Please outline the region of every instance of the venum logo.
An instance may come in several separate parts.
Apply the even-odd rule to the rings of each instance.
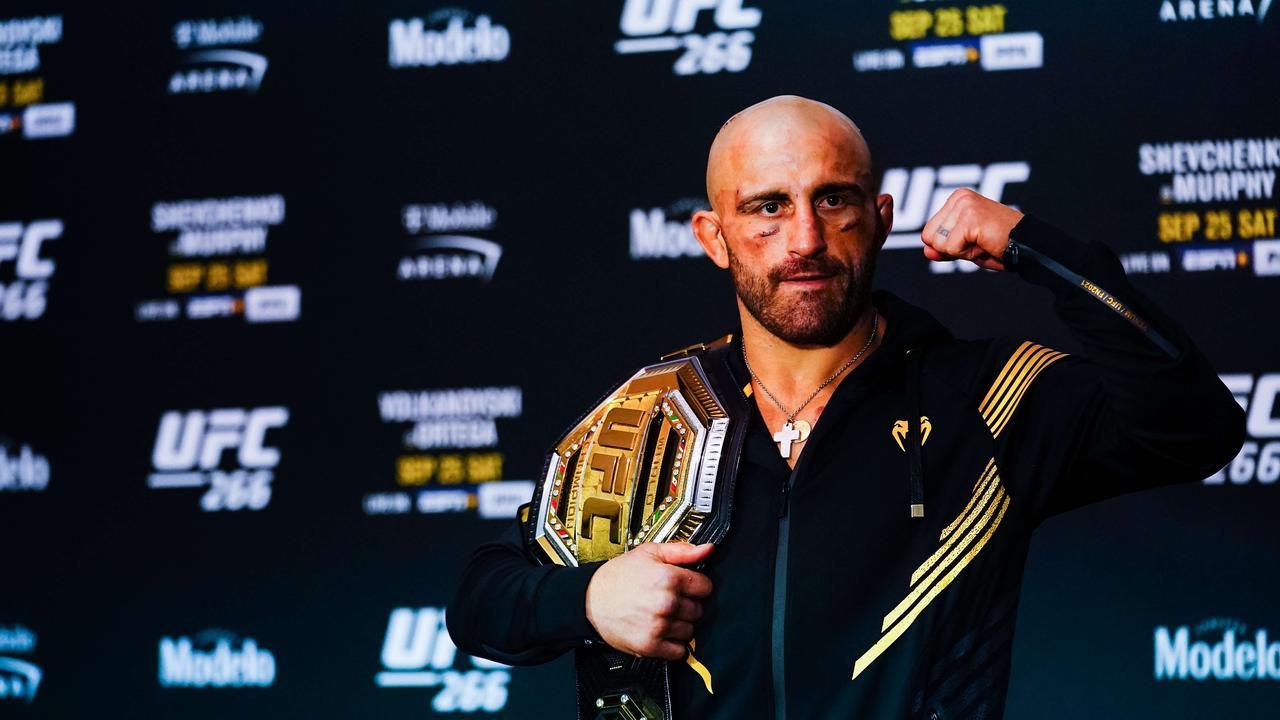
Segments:
[[[400,259],[397,269],[397,276],[401,281],[422,280],[439,280],[455,278],[474,278],[486,282],[491,279],[502,256],[502,247],[494,241],[473,235],[462,235],[459,231],[489,231],[497,224],[497,210],[482,202],[473,202],[413,204],[407,205],[402,209],[401,218],[404,229],[413,238],[409,245],[411,251]]]
[[[375,683],[381,688],[440,688],[432,701],[432,708],[439,713],[466,712],[499,712],[507,705],[510,672],[505,665],[476,657],[469,657],[470,669],[459,669],[458,652],[446,629],[444,608],[434,607],[412,608],[402,607],[391,611],[381,655],[382,670],[375,675]]]
[[[493,23],[487,15],[474,16],[470,11],[448,8],[434,12],[426,18],[396,19],[389,23],[389,64],[391,68],[422,67],[490,62],[501,62],[507,58],[511,48],[510,32],[502,25]]]
[[[203,511],[261,510],[269,504],[272,495],[273,469],[280,463],[281,451],[266,444],[268,430],[285,427],[289,419],[289,410],[281,405],[257,408],[231,408],[166,412],[161,419],[152,458],[155,471],[148,478],[149,488],[158,489],[208,487],[199,504]],[[234,463],[224,463],[224,456],[234,450]]]
[[[971,189],[988,198],[1001,203],[1007,185],[1026,182],[1031,172],[1028,162],[1012,161],[987,164],[964,164],[935,167],[891,168],[885,171],[879,192],[891,195],[894,200],[894,231],[887,239],[883,249],[920,249],[921,245],[919,234],[931,216],[938,211],[953,192],[962,188]],[[928,263],[932,272],[973,271],[978,267],[970,263]]]
[[[1257,374],[1221,374],[1221,379],[1246,413],[1246,427],[1248,438],[1237,455],[1227,466],[1204,481],[1207,485],[1244,485],[1256,482],[1265,485],[1275,484],[1280,477],[1280,419],[1276,415],[1280,408],[1280,373]]]
[[[1267,629],[1259,628],[1251,632],[1243,622],[1229,618],[1210,618],[1193,627],[1181,626],[1174,628],[1159,626],[1154,629],[1154,676],[1157,681],[1258,680],[1280,680],[1280,642],[1269,641]]]
[[[616,54],[629,54],[683,50],[673,66],[675,75],[713,74],[723,72],[740,72],[748,67],[752,57],[753,30],[761,24],[762,13],[759,9],[743,7],[742,0],[626,0],[619,27],[626,38],[615,42]],[[693,32],[700,13],[713,10],[712,19],[717,31],[704,35]]]
[[[257,92],[268,67],[268,59],[261,54],[224,47],[257,43],[261,37],[263,26],[261,22],[249,17],[221,19],[182,20],[173,27],[173,40],[179,49],[201,48],[187,52],[183,57],[184,67],[171,75],[168,85],[168,94],[209,93],[231,91]]]
[[[693,212],[709,208],[706,200],[699,198],[685,198],[663,208],[635,208],[630,211],[630,258],[635,259],[663,259],[700,256],[704,253],[694,236],[690,222]]]
[[[223,630],[206,630],[194,636],[162,637],[159,643],[159,684],[166,688],[235,688],[271,686],[275,680],[277,667],[273,653],[259,646],[253,638],[245,638],[241,642],[236,634]]]
[[[63,222],[57,219],[45,219],[24,224],[16,222],[0,223],[0,321],[35,320],[41,318],[46,310],[49,282],[56,269],[56,261],[41,254],[45,243],[60,238],[63,232]],[[6,278],[5,265],[8,261],[14,263],[12,277]]]

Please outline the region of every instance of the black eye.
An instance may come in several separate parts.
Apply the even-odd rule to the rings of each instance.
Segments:
[[[844,205],[844,199],[836,194],[832,196],[828,196],[823,200],[827,203],[828,207],[839,207]]]
[[[762,205],[761,208],[765,213],[771,215],[777,213],[780,208],[779,202],[767,202]]]

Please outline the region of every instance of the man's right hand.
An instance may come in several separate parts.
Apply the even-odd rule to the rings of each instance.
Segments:
[[[702,562],[715,547],[711,544],[694,545],[687,543],[645,543],[608,561],[597,570],[589,583],[586,594],[586,616],[603,640],[616,649],[633,655],[679,661],[686,657],[688,641],[693,637],[693,623],[703,615],[700,600],[712,592],[712,584],[706,575],[678,566]]]

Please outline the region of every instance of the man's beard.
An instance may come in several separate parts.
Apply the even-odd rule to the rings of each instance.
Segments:
[[[731,273],[738,296],[752,316],[771,334],[792,345],[813,345],[830,347],[844,339],[869,307],[871,283],[875,265],[875,253],[868,253],[848,265],[828,255],[822,255],[812,258],[794,258],[759,275],[744,265],[730,251],[729,256]],[[783,280],[801,273],[815,273],[831,276],[824,288],[791,293],[790,302],[779,294]]]

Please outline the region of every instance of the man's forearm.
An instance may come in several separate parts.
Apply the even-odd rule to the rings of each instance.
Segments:
[[[585,615],[586,588],[597,566],[590,565],[574,568],[535,565],[523,552],[518,527],[512,527],[497,540],[480,546],[468,561],[446,616],[450,634],[458,648],[470,654],[513,665],[535,664],[551,660],[595,634]]]

